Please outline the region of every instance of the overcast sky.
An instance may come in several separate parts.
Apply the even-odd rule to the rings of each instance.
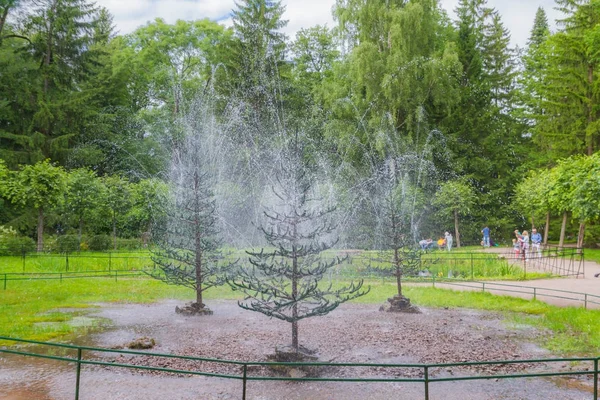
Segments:
[[[107,7],[114,16],[114,21],[120,34],[130,33],[138,27],[158,17],[165,19],[169,24],[179,19],[190,20],[208,18],[230,24],[229,14],[234,5],[234,0],[96,0],[97,4]],[[529,36],[536,10],[540,6],[544,7],[548,15],[552,27],[556,24],[552,21],[560,14],[553,9],[555,0],[488,0],[489,6],[497,9],[502,16],[502,20],[511,33],[512,45],[524,46]],[[326,24],[332,28],[334,24],[331,14],[331,9],[336,0],[282,0],[287,9],[284,17],[290,21],[284,31],[293,39],[296,33],[301,28],[305,28],[319,24]],[[446,9],[451,17],[454,18],[454,10],[459,0],[440,0],[442,7]]]

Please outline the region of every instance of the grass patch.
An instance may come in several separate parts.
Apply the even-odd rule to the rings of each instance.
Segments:
[[[593,261],[599,263],[600,263],[600,249],[584,249],[584,259],[587,261]]]

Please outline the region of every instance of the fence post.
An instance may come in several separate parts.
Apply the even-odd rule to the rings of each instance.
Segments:
[[[482,282],[482,292],[486,293],[485,292],[485,282]]]
[[[117,282],[118,270],[115,270],[115,282]]]
[[[425,400],[429,400],[429,370],[428,372],[429,367],[428,366],[424,366],[424,375],[425,393]]]
[[[69,269],[69,261],[68,252],[65,252],[66,262],[66,270],[68,273]]]
[[[594,361],[594,400],[598,400],[598,359],[597,357]]]
[[[60,281],[62,284],[62,274],[61,272],[59,276],[60,277]]]
[[[242,400],[245,400],[246,398],[246,393],[247,375],[247,364],[244,364],[243,367],[243,389]]]
[[[536,289],[534,286],[533,291],[533,300],[536,300]]]
[[[474,280],[474,268],[473,253],[470,254],[471,264],[471,280]]]
[[[587,293],[585,293],[584,296],[584,308],[587,309],[588,297]]]
[[[109,272],[111,271],[112,263],[112,254],[113,253],[109,252]]]
[[[7,286],[7,275],[5,272],[4,277],[4,290],[6,290]]]
[[[80,399],[79,398],[80,380],[81,369],[82,349],[78,347],[77,358],[76,378],[75,399],[76,400]]]

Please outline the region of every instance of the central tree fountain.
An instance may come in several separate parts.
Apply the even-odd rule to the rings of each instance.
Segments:
[[[328,270],[343,263],[346,259],[335,257],[325,262],[319,255],[337,242],[331,237],[336,227],[332,218],[335,208],[325,204],[315,187],[316,177],[304,145],[297,134],[294,138],[288,139],[280,157],[275,162],[277,167],[271,183],[270,205],[264,210],[264,222],[260,229],[270,247],[259,251],[249,251],[249,265],[241,269],[235,277],[229,278],[228,282],[234,290],[241,290],[248,298],[238,303],[243,308],[291,323],[291,346],[278,347],[272,359],[279,361],[302,361],[315,359],[314,352],[299,345],[299,334],[298,323],[301,319],[328,314],[342,303],[366,294],[369,289],[363,290],[363,280],[348,286],[334,288],[331,284],[325,285],[321,281]]]

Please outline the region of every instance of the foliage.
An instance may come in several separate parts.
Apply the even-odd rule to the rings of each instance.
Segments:
[[[29,211],[33,211],[37,213],[37,245],[38,251],[42,251],[43,247],[43,237],[45,213],[60,202],[60,197],[66,188],[66,175],[64,169],[53,165],[47,160],[33,165],[26,165],[22,167],[8,183],[6,190],[6,196],[12,202],[24,208]]]
[[[112,240],[110,236],[106,235],[94,235],[89,238],[87,242],[89,250],[96,251],[105,251],[111,249]]]
[[[600,136],[598,115],[597,111],[600,99],[600,90],[597,84],[599,67],[598,51],[600,43],[596,25],[600,19],[600,4],[594,1],[586,2],[575,0],[556,0],[557,8],[565,14],[561,21],[562,29],[550,36],[542,46],[543,55],[546,59],[546,68],[536,89],[539,96],[539,107],[544,111],[535,116],[534,138],[539,146],[553,158],[566,157],[575,154],[585,154],[590,155],[599,149]]]
[[[438,209],[437,213],[443,218],[454,217],[455,232],[457,241],[457,246],[460,247],[460,237],[458,225],[458,217],[466,215],[470,212],[476,201],[476,197],[473,188],[466,181],[457,180],[445,182],[436,193],[433,203]]]
[[[57,237],[57,251],[61,253],[67,253],[76,252],[80,250],[80,238],[76,235],[65,235]]]
[[[144,246],[142,240],[138,239],[130,239],[118,238],[117,241],[117,249],[120,250],[138,250],[143,248]]]
[[[17,255],[34,251],[36,248],[36,244],[34,240],[28,237],[19,236],[14,233],[12,234],[0,234],[0,256],[13,255]]]

